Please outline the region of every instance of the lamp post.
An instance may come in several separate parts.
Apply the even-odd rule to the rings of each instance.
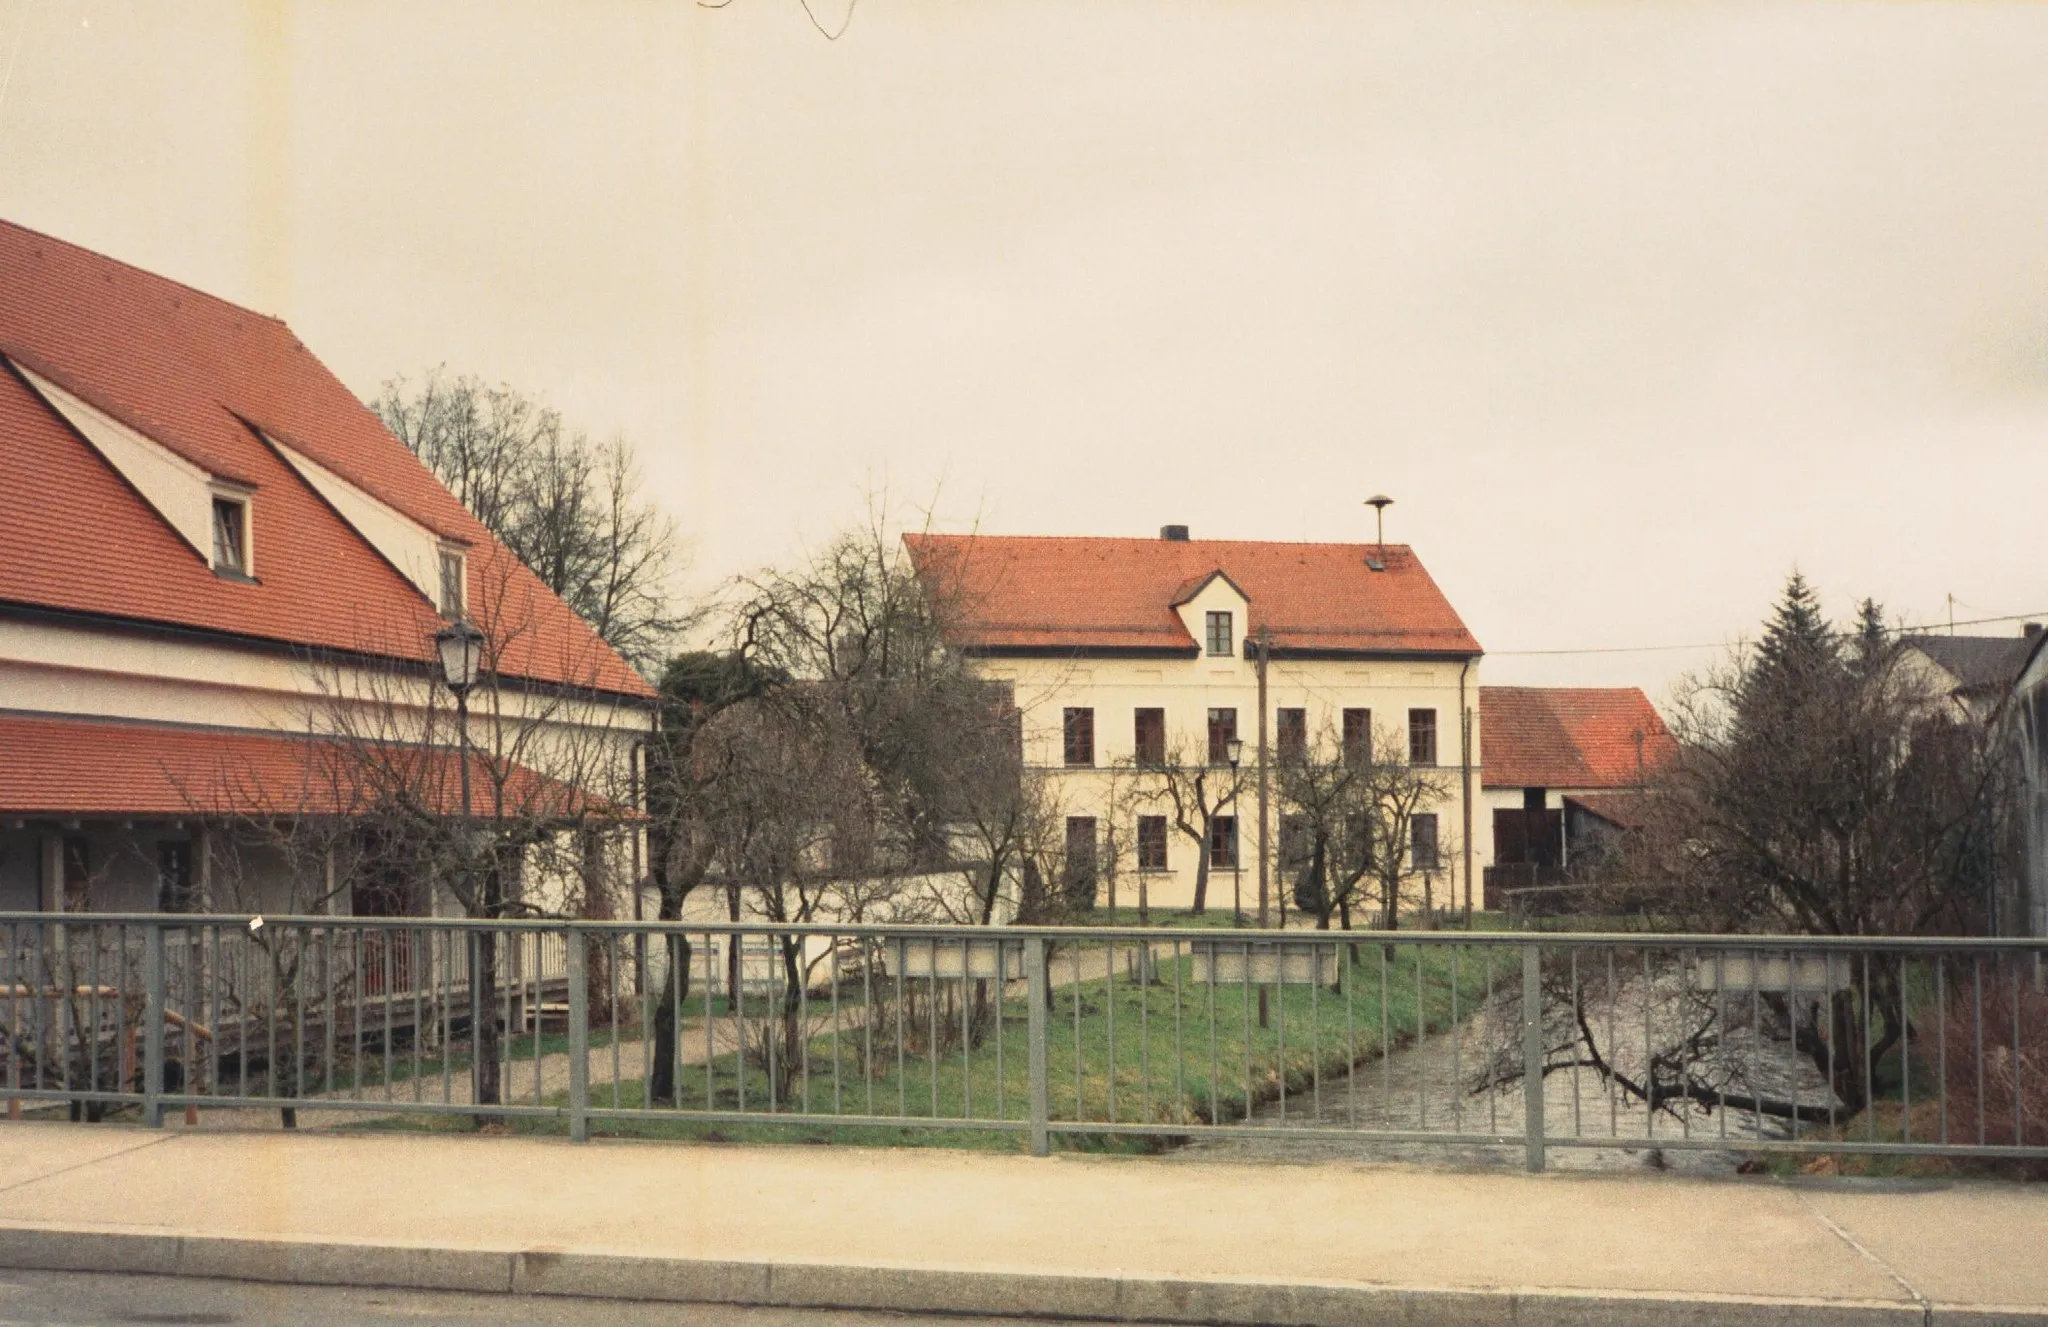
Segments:
[[[1233,925],[1243,926],[1243,912],[1241,904],[1241,832],[1238,823],[1237,807],[1238,797],[1237,777],[1242,757],[1244,742],[1233,735],[1224,743],[1226,759],[1231,772],[1230,806],[1232,830],[1231,843],[1233,878]]]
[[[471,877],[472,815],[467,733],[467,694],[477,680],[485,636],[465,618],[458,618],[441,629],[434,638],[443,681],[456,699],[458,726],[458,758],[461,796],[462,832],[460,863],[464,886],[471,894],[466,906],[476,901]],[[472,1099],[475,1104],[496,1103],[498,1095],[495,1019],[482,1016],[494,1008],[494,936],[486,932],[472,935],[470,955],[470,992],[472,1016]],[[496,1117],[476,1116],[479,1127],[495,1122]],[[495,909],[487,906],[482,910],[489,916]]]

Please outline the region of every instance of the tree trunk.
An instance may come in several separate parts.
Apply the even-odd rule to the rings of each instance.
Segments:
[[[1199,916],[1206,913],[1209,870],[1206,839],[1199,849],[1196,883],[1191,914]]]
[[[652,1103],[675,1105],[678,1011],[689,995],[691,946],[686,935],[671,932],[666,936],[668,979],[663,983],[662,994],[654,1012],[653,1049],[650,1090]],[[665,900],[662,910],[666,921],[668,908]]]

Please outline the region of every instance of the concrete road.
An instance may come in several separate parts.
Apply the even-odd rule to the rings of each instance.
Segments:
[[[438,1325],[514,1323],[545,1327],[672,1327],[884,1327],[937,1319],[929,1315],[745,1307],[705,1304],[654,1304],[618,1301],[326,1287],[282,1286],[230,1281],[83,1273],[0,1272],[0,1327],[132,1327],[136,1324],[251,1325],[317,1324],[321,1327],[434,1327]],[[1025,1327],[1021,1319],[973,1319],[984,1327]]]

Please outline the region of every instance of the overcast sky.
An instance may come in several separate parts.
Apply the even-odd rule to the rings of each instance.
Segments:
[[[826,42],[797,0],[527,4],[0,2],[0,214],[283,317],[354,391],[440,363],[536,393],[592,432],[629,435],[690,544],[696,586],[817,545],[884,486],[905,516],[937,495],[939,526],[1026,533],[1148,534],[1179,521],[1200,538],[1369,539],[1368,494],[1393,494],[1387,536],[1413,544],[1489,652],[1488,681],[1667,684],[1700,652],[1546,655],[1517,652],[1724,642],[1752,629],[1795,563],[1842,613],[1862,593],[1919,622],[2048,611],[2048,5],[1982,3],[1123,3],[1113,0],[862,1],[841,41]],[[844,0],[813,0],[820,23],[837,28]]]

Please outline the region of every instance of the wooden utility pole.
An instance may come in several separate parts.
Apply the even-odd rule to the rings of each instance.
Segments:
[[[1269,891],[1270,876],[1268,842],[1270,815],[1268,672],[1269,630],[1262,625],[1255,639],[1255,657],[1257,682],[1258,732],[1258,882],[1259,925],[1263,928],[1268,925]]]

